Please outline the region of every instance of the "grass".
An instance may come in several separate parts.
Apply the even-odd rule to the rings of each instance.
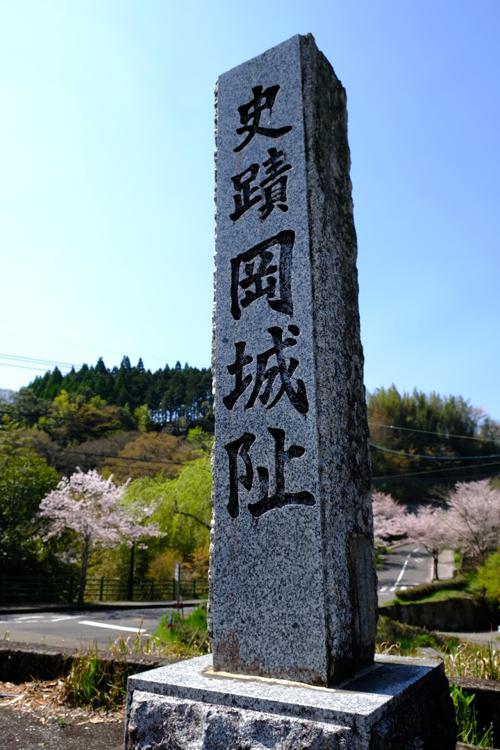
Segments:
[[[419,603],[417,604],[432,602],[443,601],[453,599],[453,600],[460,599],[471,599],[474,597],[470,593],[461,589],[453,589],[449,590],[437,590],[417,600],[408,601],[401,598],[400,594],[396,594],[396,600],[399,604],[406,605],[412,603]]]
[[[500,681],[500,652],[490,645],[486,646],[480,646],[470,643],[461,642],[457,647],[444,653],[443,659],[446,672],[449,678],[458,677],[467,677],[487,680]]]
[[[455,677],[467,677],[490,680],[500,681],[500,651],[495,649],[491,645],[483,646],[465,642],[453,637],[442,636],[430,631],[398,622],[381,615],[379,619],[376,643],[377,652],[410,656],[419,654],[419,648],[430,647],[438,651],[443,660],[446,674],[451,679]]]
[[[209,653],[210,649],[210,643],[207,631],[206,607],[198,607],[186,617],[182,618],[178,612],[164,616],[159,626],[155,632],[155,636],[161,644],[185,657]]]
[[[425,647],[431,647],[438,651],[457,648],[461,642],[457,639],[452,637],[445,637],[418,627],[407,625],[391,619],[385,616],[379,616],[376,640],[376,652],[410,656],[418,655],[419,649]]]
[[[74,658],[70,671],[63,681],[62,696],[64,703],[75,706],[90,706],[97,709],[114,710],[122,704],[126,696],[127,682],[128,676],[137,672],[137,664],[133,664],[133,657],[148,656],[179,658],[176,654],[172,654],[155,638],[146,638],[138,635],[126,638],[119,637],[108,652],[100,652],[96,644],[87,650],[80,653]],[[128,661],[132,656],[132,664]]]
[[[104,659],[95,646],[90,650],[77,656],[74,660],[70,671],[63,682],[63,700],[70,705],[79,706],[83,705],[110,710],[117,708],[124,701],[128,675],[134,671],[125,661],[113,661],[109,659]]]
[[[475,694],[468,694],[463,688],[456,686],[452,686],[451,691],[451,695],[454,706],[458,729],[457,740],[475,747],[488,748],[493,745],[493,723],[486,727],[479,727],[474,702],[475,698]]]

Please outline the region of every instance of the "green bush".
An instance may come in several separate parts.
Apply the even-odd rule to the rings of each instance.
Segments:
[[[397,599],[403,602],[418,601],[429,597],[439,591],[456,590],[462,590],[467,588],[468,582],[464,577],[458,576],[450,579],[417,585],[413,588],[397,592]]]
[[[178,612],[164,615],[155,635],[161,642],[177,647],[180,652],[187,655],[208,653],[210,649],[210,642],[208,637],[207,626],[206,607],[198,607],[186,617],[184,619]]]
[[[476,581],[476,585],[487,599],[498,604],[500,601],[500,550],[486,558],[484,564],[479,567],[477,571]]]

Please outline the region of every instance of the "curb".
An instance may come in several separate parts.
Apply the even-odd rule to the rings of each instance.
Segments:
[[[20,614],[25,614],[49,612],[67,612],[71,611],[76,612],[103,611],[114,609],[175,609],[184,607],[201,606],[207,603],[206,599],[180,601],[180,604],[175,600],[152,602],[102,602],[85,604],[80,606],[64,604],[38,604],[0,605],[0,616]]]
[[[82,652],[76,649],[32,645],[16,642],[5,641],[0,643],[0,680],[15,683],[35,680],[50,680],[59,678],[68,674],[75,660],[81,658]],[[167,657],[143,655],[130,655],[120,658],[103,651],[97,653],[97,659],[101,662],[125,665],[129,671],[138,673],[165,665],[170,662]]]

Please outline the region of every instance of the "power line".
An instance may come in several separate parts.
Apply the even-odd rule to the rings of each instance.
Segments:
[[[68,367],[72,368],[75,364],[64,362],[26,356],[6,354],[4,353],[0,353],[0,359],[4,359],[17,361],[32,362],[38,364],[42,364],[59,366]]]
[[[65,451],[67,453],[104,459],[112,461],[116,459],[131,462],[140,462],[154,464],[176,465],[178,466],[183,465],[183,462],[176,461],[172,461],[165,459],[152,459],[115,455],[117,456],[111,456],[104,454],[76,450],[70,448]],[[473,466],[457,467],[449,467],[437,469],[430,469],[425,471],[404,473],[381,476],[375,476],[371,478],[382,480],[408,476],[426,475],[431,474],[450,471],[462,471],[500,465],[500,462],[490,462]]]
[[[500,458],[500,454],[465,456],[433,456],[422,454],[416,454],[403,451],[399,451],[375,444],[370,442],[369,446],[373,448],[390,454],[422,460],[433,460],[437,461],[446,460],[462,461],[467,460],[482,460],[487,459]]]
[[[396,479],[402,477],[420,476],[450,471],[465,471],[473,469],[476,470],[480,468],[496,466],[500,466],[500,462],[492,462],[473,466],[457,467],[447,467],[439,469],[432,469],[425,471],[404,473],[381,476],[373,476],[372,480],[385,480]]]
[[[441,433],[441,432],[412,428],[402,427],[375,422],[369,420],[369,424],[387,429],[402,431],[435,435],[448,439],[451,438],[456,438],[481,442],[492,443],[496,443],[496,441],[490,439],[474,437],[450,433]]]
[[[66,454],[79,455],[83,457],[88,457],[99,458],[105,461],[111,461],[118,460],[135,463],[141,463],[170,466],[182,466],[184,462],[178,461],[173,461],[166,459],[152,459],[115,455],[116,456],[67,448],[62,454],[63,460]],[[423,471],[411,472],[371,477],[375,481],[387,481],[401,478],[418,476],[423,478],[425,476],[451,471],[460,472],[485,468],[500,466],[500,461],[495,462],[489,462],[477,465],[472,465],[461,467],[454,466],[437,469],[431,469]]]
[[[117,456],[110,456],[108,455],[71,449],[66,449],[63,456],[67,453],[104,459],[112,461],[116,459],[119,460],[133,462],[140,462],[154,464],[176,465],[178,466],[183,465],[183,462],[173,461],[166,459],[152,459],[115,455]]]
[[[10,363],[4,362],[0,362],[0,366],[20,369],[24,369],[32,371],[47,372],[47,369],[34,366],[30,366]]]

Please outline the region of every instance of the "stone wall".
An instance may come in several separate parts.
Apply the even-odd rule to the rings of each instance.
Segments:
[[[456,597],[440,601],[430,602],[414,602],[402,604],[398,602],[380,608],[379,613],[406,624],[430,629],[456,632],[496,629],[498,622],[498,618],[487,604],[479,602],[471,598]]]

